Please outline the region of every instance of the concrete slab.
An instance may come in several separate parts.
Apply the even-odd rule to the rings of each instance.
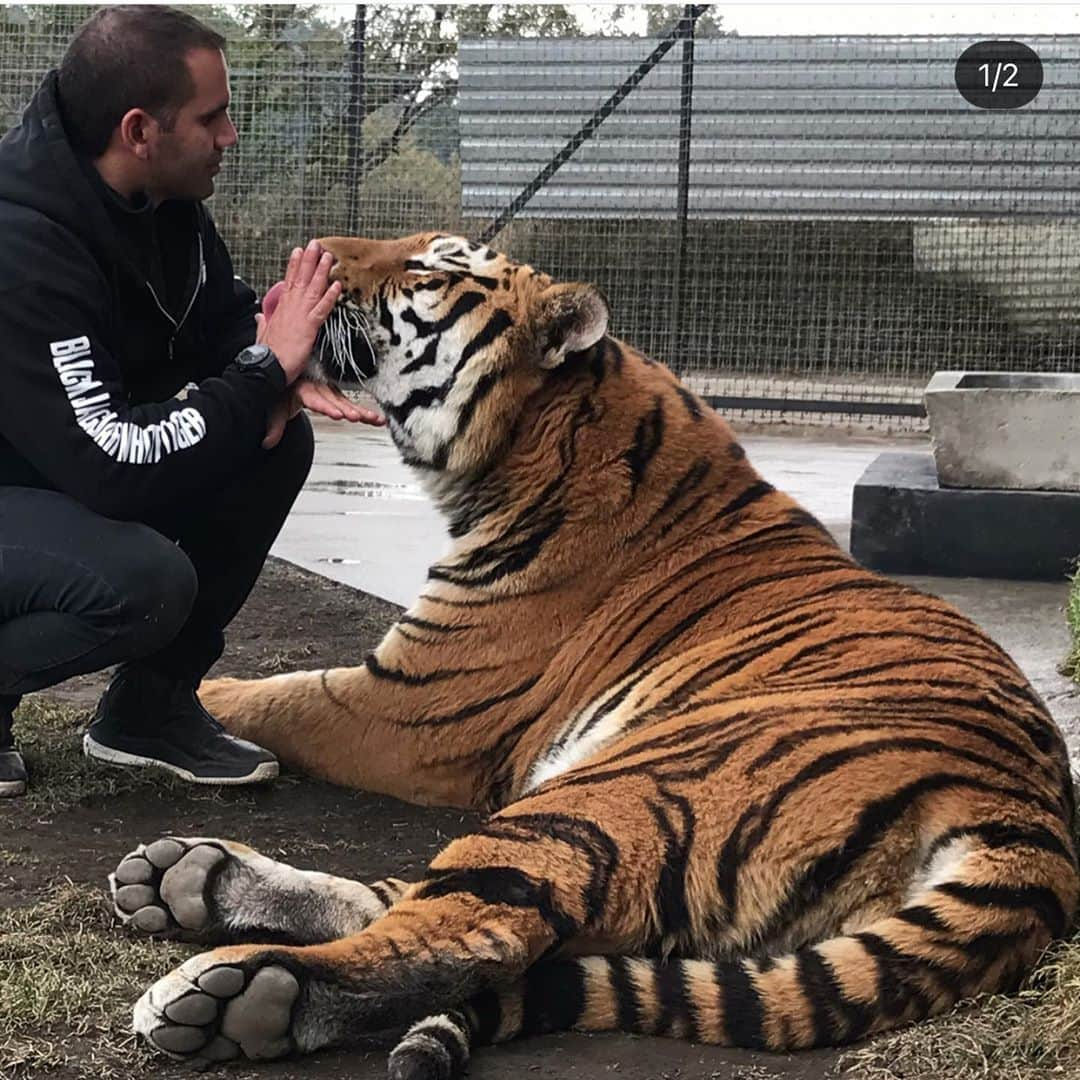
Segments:
[[[448,538],[443,522],[410,469],[403,465],[385,429],[338,425],[314,417],[316,432],[316,457],[309,479],[276,543],[273,554],[338,581],[406,606],[420,591],[428,567],[448,548]]]
[[[917,573],[1059,581],[1067,574],[1080,552],[1080,491],[969,489],[941,486],[930,453],[886,451],[874,460],[855,484],[852,505],[851,550],[864,565],[890,573]]]
[[[941,371],[932,376],[924,396],[937,475],[942,487],[1063,491],[1080,492],[1080,374]]]
[[[385,430],[353,427],[316,420],[316,458],[312,473],[274,549],[274,554],[331,578],[407,606],[423,585],[427,567],[445,551],[449,541],[441,520],[409,469],[402,465]],[[1020,582],[973,578],[903,577],[899,578],[945,598],[974,619],[1009,651],[1048,703],[1067,736],[1076,761],[1080,764],[1080,688],[1056,672],[1069,646],[1063,612],[1068,590],[1066,582]],[[799,433],[746,435],[742,439],[752,462],[770,482],[793,495],[847,546],[850,533],[853,486],[871,462],[885,450],[928,452],[926,440],[869,438]]]

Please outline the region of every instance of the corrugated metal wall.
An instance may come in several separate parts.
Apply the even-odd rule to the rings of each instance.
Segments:
[[[1080,117],[1080,37],[1024,37],[1043,61],[1047,81],[1034,103],[1014,111],[984,111],[967,104],[954,87],[954,65],[971,38],[876,37],[788,38],[699,39],[695,51],[689,214],[696,219],[747,217],[1070,215],[1076,212],[1080,173],[1076,166]],[[651,50],[655,40],[462,40],[460,47],[460,118],[463,212],[490,216],[507,205]],[[657,66],[529,204],[524,214],[552,218],[672,217],[676,208],[681,53],[678,46]]]
[[[615,333],[667,363],[733,415],[836,423],[837,416],[894,427],[921,427],[915,416],[927,379],[938,368],[1062,371],[1080,367],[1080,36],[1023,36],[1042,60],[1046,81],[1035,101],[1015,111],[988,111],[968,104],[955,87],[956,62],[977,37],[791,37],[706,39],[695,42],[686,236],[676,220],[682,47],[674,47],[498,236],[497,245],[559,277],[597,280],[611,298]],[[478,231],[509,204],[652,51],[656,40],[462,40],[458,99],[463,215]]]

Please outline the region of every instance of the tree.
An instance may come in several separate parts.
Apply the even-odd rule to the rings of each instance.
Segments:
[[[369,6],[366,11],[364,47],[367,71],[379,72],[379,83],[371,87],[362,111],[365,118],[389,105],[399,110],[396,122],[364,155],[361,165],[361,176],[365,176],[398,150],[403,139],[430,113],[456,97],[458,81],[457,44],[462,37],[569,37],[584,33],[577,18],[566,5],[498,4],[470,4],[458,6],[445,5]],[[622,8],[612,8],[600,25],[611,33]]]
[[[646,5],[647,19],[647,36],[658,37],[668,31],[683,15],[684,9],[683,5],[672,5]],[[735,32],[724,29],[721,24],[723,16],[716,11],[715,6],[710,6],[695,22],[695,38],[711,38],[733,36]]]

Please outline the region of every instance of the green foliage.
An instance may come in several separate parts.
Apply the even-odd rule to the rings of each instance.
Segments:
[[[683,15],[685,5],[646,5],[647,19],[647,36],[658,37],[670,30]],[[722,28],[722,15],[718,13],[714,4],[695,21],[695,38],[714,38],[734,35],[734,31]]]
[[[73,4],[54,4],[44,5],[10,4],[0,6],[0,25],[26,28],[32,26],[40,37],[64,40],[69,39],[94,9],[85,5]]]
[[[203,21],[211,24],[232,41],[240,39],[282,43],[297,35],[319,37],[335,32],[341,25],[340,21],[328,22],[317,5],[282,4],[231,4],[227,5],[184,5],[185,10]]]

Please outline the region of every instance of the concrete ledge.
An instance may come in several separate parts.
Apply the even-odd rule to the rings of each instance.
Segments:
[[[1080,554],[1080,492],[1061,492],[941,488],[931,453],[887,452],[874,459],[853,489],[851,549],[856,559],[869,568],[895,573],[1047,580],[1063,580]]]
[[[1080,374],[1070,373],[1059,374],[945,371],[934,374],[924,396],[938,478],[943,487],[986,489],[1080,491]]]

